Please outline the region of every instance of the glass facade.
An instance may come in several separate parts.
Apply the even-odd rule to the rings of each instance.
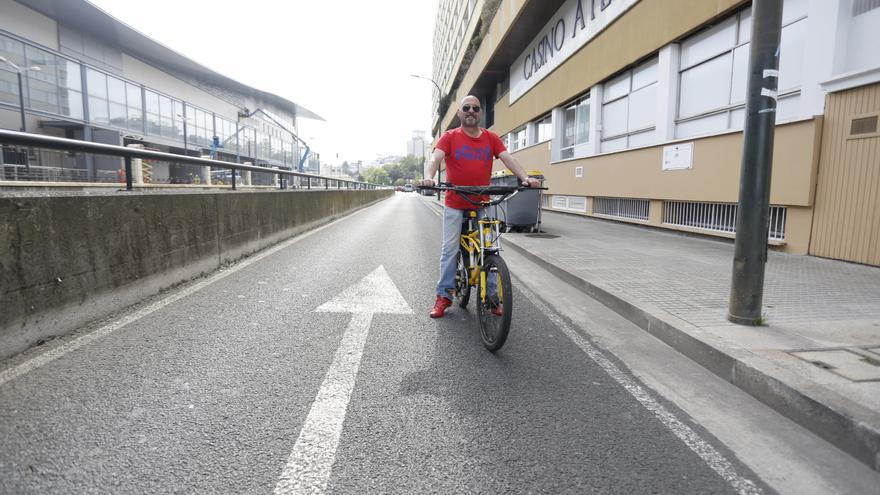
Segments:
[[[129,130],[144,134],[144,121],[143,102],[141,94],[141,87],[121,79],[87,67],[86,74],[89,115],[91,122]]]
[[[49,52],[6,36],[0,35],[0,54],[22,69],[22,83],[25,108],[64,116],[76,119],[83,119],[83,103],[81,79],[81,66],[77,63]],[[8,64],[2,63],[0,67],[0,101],[18,106],[20,102],[16,71]],[[25,70],[35,66],[40,70]]]
[[[164,137],[182,141],[183,137],[183,103],[150,90],[145,90],[146,112],[146,133],[149,135]]]
[[[245,160],[289,167],[296,166],[297,148],[288,131],[266,121],[259,130],[243,125],[239,129],[236,121],[221,116],[150,88],[66,58],[10,36],[0,34],[0,55],[21,68],[39,67],[39,70],[22,70],[22,84],[25,110],[37,111],[83,122],[93,126],[130,132],[136,135],[163,139],[155,141],[161,144],[172,142],[183,144],[185,126],[187,146],[191,148],[202,148],[206,154],[212,147],[214,135],[218,136],[221,151],[231,155],[238,154]],[[19,104],[18,75],[10,64],[0,63],[0,102],[17,108]],[[294,128],[292,121],[281,116],[273,116],[288,127]]]
[[[201,109],[187,104],[186,109],[188,144],[192,144],[200,146],[203,148],[210,148],[214,133],[213,114]]]

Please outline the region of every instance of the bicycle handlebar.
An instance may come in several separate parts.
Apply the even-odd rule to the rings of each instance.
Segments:
[[[513,196],[521,191],[533,189],[538,190],[546,190],[549,188],[543,187],[532,187],[519,185],[515,186],[490,185],[482,186],[457,186],[451,183],[442,182],[434,186],[417,186],[417,189],[424,190],[447,191],[453,191],[459,193],[462,198],[476,206],[494,206]],[[485,201],[475,201],[468,197],[480,195],[501,196],[495,200]]]

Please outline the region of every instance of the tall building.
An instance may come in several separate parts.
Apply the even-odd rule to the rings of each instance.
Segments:
[[[226,161],[250,162],[259,166],[298,169],[306,146],[297,135],[297,118],[321,119],[318,115],[290,100],[243,84],[199,64],[122,23],[85,0],[0,0],[0,54],[6,61],[0,60],[0,128],[19,130],[23,114],[28,131],[118,145],[136,144],[160,151],[193,155],[210,155]],[[7,149],[3,155],[2,179],[15,179],[22,170],[20,160],[28,159],[29,180],[115,180],[119,161],[44,152],[33,158],[19,156]],[[153,183],[193,181],[192,167],[156,164],[145,179]],[[21,70],[23,91],[20,95],[16,78]]]
[[[739,0],[700,2],[677,0],[487,0],[481,1],[441,0],[435,27],[434,78],[442,88],[435,101],[434,140],[441,131],[457,126],[456,108],[466,94],[478,96],[484,109],[482,124],[502,136],[513,155],[529,170],[541,170],[546,178],[545,208],[629,223],[730,238],[735,235],[752,17],[751,2]],[[880,110],[880,51],[869,47],[880,47],[880,3],[876,0],[784,0],[777,91],[766,96],[775,100],[776,121],[768,238],[774,249],[880,265]]]
[[[412,137],[407,143],[407,155],[416,157],[422,159],[424,159],[426,155],[426,150],[425,131],[418,131],[414,130],[412,133]]]

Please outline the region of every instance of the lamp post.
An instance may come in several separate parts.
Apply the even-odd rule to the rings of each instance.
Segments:
[[[439,101],[443,98],[443,94],[442,90],[438,84],[431,78],[414,74],[411,74],[411,77],[428,80],[434,84],[438,91],[438,127],[439,125],[439,120],[443,117],[439,115]],[[442,168],[438,172],[438,180],[442,174]],[[438,202],[440,199],[440,193],[438,190],[437,195]]]
[[[14,69],[17,74],[18,88],[20,102],[21,132],[26,132],[26,126],[23,91],[22,73],[26,71],[32,71],[37,72],[42,69],[38,66],[34,66],[23,68],[4,57],[0,55],[0,61],[7,64]]]
[[[443,92],[439,85],[431,78],[414,74],[411,74],[411,77],[427,80],[433,83],[436,88],[437,88],[438,92],[438,99],[442,96]]]

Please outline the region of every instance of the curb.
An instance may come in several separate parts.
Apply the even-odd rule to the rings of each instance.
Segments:
[[[541,258],[518,244],[514,239],[508,236],[505,243],[530,260],[599,302],[721,378],[734,385],[793,421],[875,470],[880,472],[880,424],[877,413],[806,380],[796,374],[744,349],[732,346],[697,327],[648,304],[634,304],[612,291],[599,286]]]

